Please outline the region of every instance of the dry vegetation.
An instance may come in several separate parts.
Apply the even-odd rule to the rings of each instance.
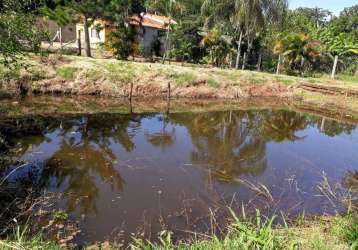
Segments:
[[[307,90],[307,85],[319,86],[309,92],[325,92],[324,87],[334,88],[337,93],[358,93],[358,77],[353,77],[343,80],[333,80],[326,78],[302,78],[283,75],[275,75],[267,73],[227,69],[200,67],[191,65],[183,66],[175,64],[143,63],[128,61],[120,61],[112,59],[90,59],[81,57],[52,55],[46,57],[33,56],[27,63],[31,66],[25,71],[10,70],[0,69],[3,85],[7,90],[13,88],[16,82],[21,85],[24,89],[37,94],[60,94],[83,95],[124,96],[128,96],[133,83],[133,96],[142,97],[166,96],[169,83],[171,87],[173,97],[235,99],[249,97],[291,97],[299,92],[295,90],[303,88]]]

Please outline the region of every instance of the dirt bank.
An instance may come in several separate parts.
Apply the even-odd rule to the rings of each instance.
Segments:
[[[144,98],[167,97],[170,91],[170,98],[242,100],[241,99],[270,97],[284,99],[298,99],[320,104],[329,105],[333,104],[339,107],[354,108],[358,107],[358,77],[356,83],[320,78],[302,78],[258,72],[213,68],[204,68],[193,66],[164,65],[157,63],[141,63],[108,59],[93,59],[78,57],[52,55],[48,57],[38,57],[34,56],[28,59],[29,71],[9,72],[1,69],[0,91],[1,95],[13,96],[22,94],[29,95],[66,95],[85,96],[89,95],[113,97],[129,97],[132,92],[132,97]]]

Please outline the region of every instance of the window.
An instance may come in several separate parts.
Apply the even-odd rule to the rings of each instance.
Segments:
[[[94,38],[100,38],[99,35],[99,33],[97,29],[93,29],[92,27],[91,32],[91,37]]]

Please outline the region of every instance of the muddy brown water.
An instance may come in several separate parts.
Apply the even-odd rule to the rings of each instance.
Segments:
[[[118,238],[128,240],[132,233],[140,232],[148,238],[153,238],[164,228],[181,233],[210,230],[211,226],[208,214],[215,212],[219,218],[228,215],[224,211],[228,205],[238,212],[243,205],[249,215],[258,209],[267,214],[282,213],[289,217],[296,216],[304,211],[306,215],[330,214],[338,212],[342,209],[334,199],[323,196],[318,187],[326,174],[330,183],[345,189],[350,188],[348,179],[354,176],[358,168],[358,131],[355,125],[342,123],[324,118],[283,110],[253,110],[249,111],[227,111],[167,114],[159,113],[137,114],[109,114],[65,116],[58,118],[35,116],[2,123],[1,131],[18,150],[15,158],[21,163],[15,164],[2,173],[3,177],[24,161],[27,165],[17,170],[7,179],[7,183],[29,181],[42,190],[62,194],[61,199],[55,200],[52,208],[65,210],[73,220],[78,222],[82,233],[75,239],[80,244]]]

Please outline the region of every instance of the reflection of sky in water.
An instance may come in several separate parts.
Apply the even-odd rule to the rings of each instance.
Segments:
[[[85,239],[102,240],[117,228],[133,232],[145,221],[150,224],[153,231],[159,230],[158,218],[160,213],[169,220],[187,205],[191,207],[193,216],[203,215],[211,207],[236,194],[240,203],[248,202],[256,195],[241,183],[239,179],[246,179],[254,183],[264,183],[272,193],[275,199],[280,200],[274,209],[284,210],[289,213],[298,200],[303,202],[298,208],[314,213],[325,212],[328,207],[327,203],[316,197],[317,191],[316,185],[322,180],[323,170],[331,180],[340,182],[348,170],[358,170],[358,156],[357,152],[358,132],[356,128],[347,126],[351,134],[344,133],[340,124],[327,120],[325,125],[330,129],[329,136],[320,131],[321,118],[305,118],[296,113],[286,112],[245,112],[220,112],[197,114],[173,114],[163,121],[163,115],[137,116],[133,119],[129,116],[107,116],[89,117],[85,119],[63,119],[59,122],[54,121],[53,129],[36,136],[25,136],[16,140],[29,147],[18,159],[26,162],[30,162],[39,169],[37,183],[45,190],[65,193],[64,199],[58,202],[58,206],[67,210],[76,218],[84,218],[81,225],[86,234]],[[22,168],[8,179],[13,181],[28,174],[30,168]],[[289,180],[294,180],[298,190],[289,190]],[[36,140],[40,144],[31,146],[31,142]]]

